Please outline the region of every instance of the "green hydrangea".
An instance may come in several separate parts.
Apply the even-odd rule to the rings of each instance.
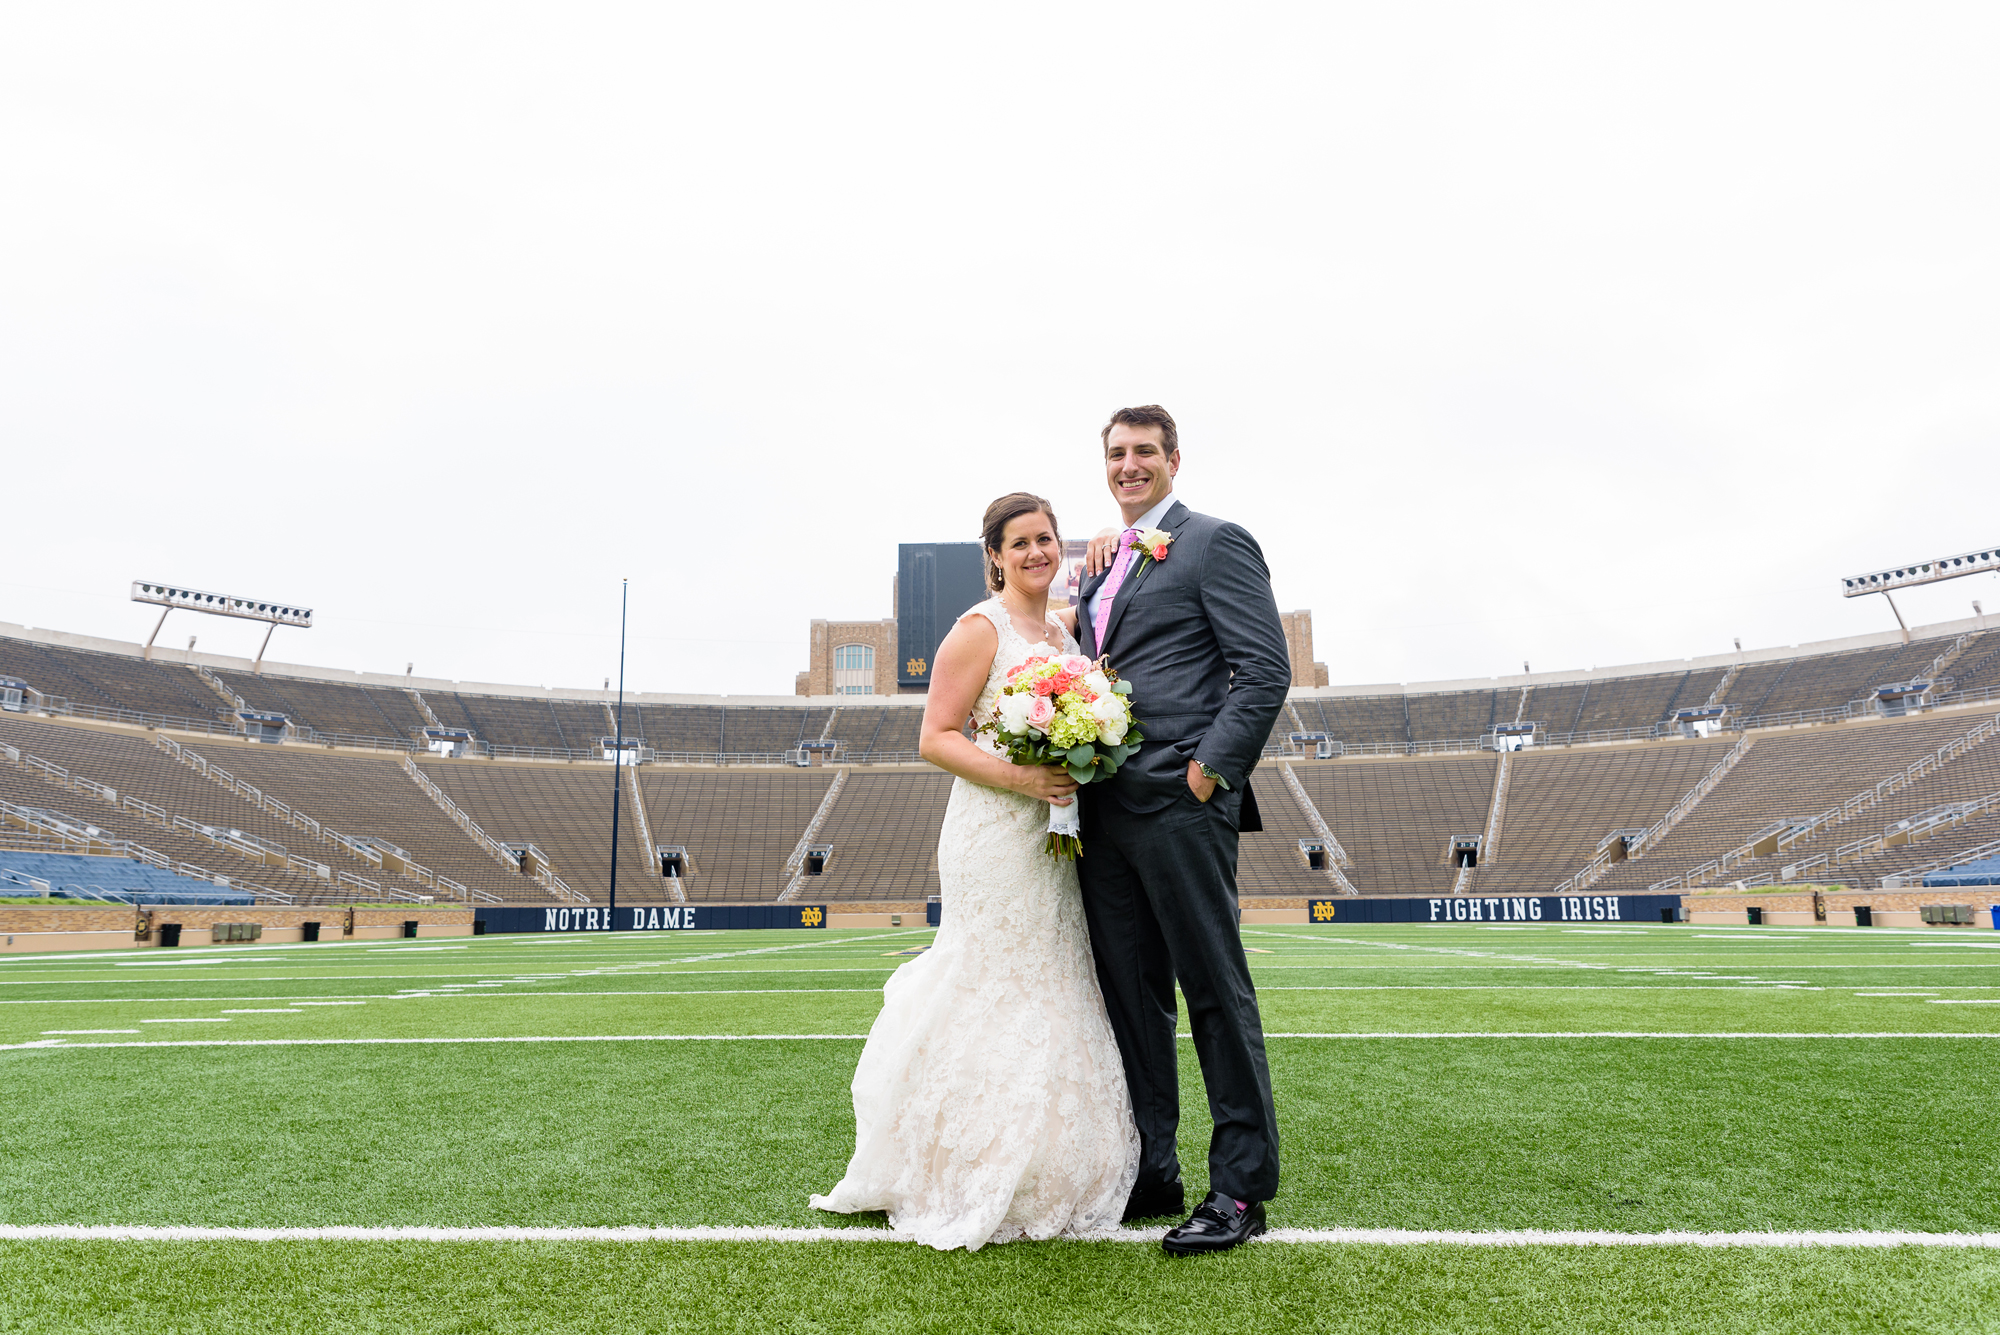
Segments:
[[[1059,709],[1048,730],[1050,740],[1057,748],[1069,748],[1080,744],[1093,743],[1098,740],[1098,725],[1087,706],[1077,705]]]

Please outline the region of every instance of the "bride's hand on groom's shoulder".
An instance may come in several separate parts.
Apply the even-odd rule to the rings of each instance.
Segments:
[[[1122,530],[1105,527],[1089,540],[1086,557],[1086,573],[1094,577],[1109,567],[1115,559],[1117,538]]]
[[[1063,768],[1052,766],[1033,766],[1024,765],[1012,767],[1016,770],[1012,787],[1023,795],[1060,805],[1068,805],[1079,786]]]

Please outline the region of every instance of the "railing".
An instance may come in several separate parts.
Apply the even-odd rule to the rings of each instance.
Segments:
[[[1839,865],[1863,860],[1895,848],[1929,839],[1944,831],[2000,808],[2000,791],[1962,802],[1941,804],[1890,826],[1878,835],[1866,836],[1839,846],[1830,858],[1825,854],[1784,869],[1780,879],[1791,880],[1801,871],[1830,862]]]
[[[777,903],[789,902],[799,893],[806,875],[806,863],[811,845],[834,808],[849,773],[843,769],[837,772],[815,813],[802,833],[785,865],[784,871],[788,874],[787,882],[777,897]],[[676,898],[686,899],[679,877],[670,878],[670,887]]]
[[[1906,868],[1880,879],[1881,889],[1894,889],[1907,887],[1913,880],[1919,885],[1925,874],[1969,862],[2000,856],[2000,840],[1995,840],[1963,850],[1911,867]]]
[[[1842,803],[1778,834],[1774,845],[1768,852],[1783,853],[1811,839],[1824,830],[1840,825],[1931,774],[2000,731],[2000,714],[1946,744]],[[1776,829],[1766,829],[1744,844],[1683,874],[1680,882],[1689,888],[1701,884],[1761,855],[1756,851],[1768,841]],[[1850,848],[1882,842],[1879,836],[1857,841]],[[1836,856],[1836,862],[1850,860]]]
[[[51,893],[52,885],[47,880],[0,867],[0,884],[22,887],[33,891],[37,896],[46,897]]]
[[[405,756],[401,762],[404,769],[413,782],[431,798],[434,803],[478,845],[502,864],[517,874],[522,874],[521,866],[499,841],[491,836],[423,771],[410,756]],[[551,869],[543,865],[529,876],[557,897],[578,903],[590,903],[589,898],[573,890]]]
[[[1280,763],[1278,767],[1294,799],[1295,804],[1322,843],[1326,854],[1325,874],[1344,895],[1357,896],[1361,893],[1342,871],[1342,866],[1352,866],[1351,858],[1325,821],[1289,764]]]
[[[52,715],[74,717],[98,721],[130,723],[152,729],[172,729],[177,731],[206,733],[212,735],[231,735],[235,729],[229,720],[204,719],[80,703],[62,697],[44,696],[41,712]]]
[[[629,798],[649,869],[648,874],[657,874],[659,870],[659,861],[644,803],[642,789],[634,766],[620,766],[619,781],[629,787]]]
[[[1728,774],[1752,745],[1754,740],[1746,734],[1685,794],[1658,820],[1626,848],[1627,860],[1636,860],[1683,820]],[[1580,893],[1601,878],[1614,863],[1611,858],[1612,845],[1605,844],[1587,865],[1548,892],[1553,895]]]
[[[294,721],[296,739],[305,743],[353,749],[368,749],[412,753],[422,749],[413,739],[404,739],[321,731]]]

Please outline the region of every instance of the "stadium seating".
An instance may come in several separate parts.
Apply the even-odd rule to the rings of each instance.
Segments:
[[[215,674],[252,709],[286,714],[292,721],[325,736],[393,738],[408,741],[427,723],[406,693],[387,689],[225,671]]]
[[[485,851],[417,788],[396,758],[325,752],[314,749],[239,744],[203,752],[210,759],[263,790],[346,834],[381,838],[408,852],[419,864],[467,886],[509,899],[549,902],[541,888]],[[511,837],[505,830],[487,831],[503,842]]]
[[[419,760],[424,771],[489,834],[502,842],[531,842],[552,861],[556,872],[573,890],[601,901],[608,896],[610,885],[610,816],[614,776],[610,767]],[[627,790],[622,798],[618,863],[621,902],[659,902],[666,894],[656,866],[650,868]]]
[[[1779,821],[1817,816],[1892,777],[1992,716],[1970,706],[1883,719],[1868,698],[1874,686],[1938,671],[1946,702],[1977,707],[2000,686],[2000,634],[1967,633],[1749,663],[1458,690],[1339,695],[1301,688],[1274,724],[1256,786],[1266,829],[1241,840],[1238,883],[1246,896],[1327,894],[1329,878],[1308,869],[1297,845],[1316,830],[1276,767],[1280,755],[1353,861],[1346,874],[1364,893],[1449,894],[1457,877],[1446,844],[1485,832],[1500,760],[1477,741],[1518,716],[1541,724],[1540,744],[1510,756],[1503,826],[1470,882],[1479,893],[1546,892],[1589,864],[1612,832],[1651,826],[1745,734],[1690,741],[1656,734],[1673,712],[1721,694],[1752,741],[1741,762],[1671,832],[1594,881],[1595,890],[1636,890],[1698,870],[1704,882],[1800,876],[1851,884],[1925,872],[2000,847],[2000,740],[1971,748],[1784,850],[1707,867]],[[134,724],[211,733],[184,740],[218,766],[344,834],[385,840],[431,871],[500,898],[546,904],[551,894],[458,826],[402,767],[429,720],[472,731],[481,744],[468,759],[414,758],[435,785],[494,840],[535,844],[574,891],[599,900],[610,890],[609,805],[614,780],[597,747],[615,726],[598,697],[482,694],[432,687],[421,696],[394,685],[216,669],[217,680],[252,709],[286,714],[299,728],[293,744],[271,747],[224,735],[231,711],[206,680],[183,664],[0,636],[0,670],[68,702],[89,722],[0,713],[0,739],[164,815],[151,817],[17,765],[0,764],[0,799],[49,810],[214,874],[306,898],[352,894],[198,834],[225,830],[408,894],[431,888],[311,834],[171,757]],[[790,859],[836,777],[823,752],[811,769],[789,764],[801,743],[829,739],[846,778],[813,841],[834,847],[824,873],[799,885],[802,899],[907,903],[937,892],[935,845],[952,781],[916,760],[919,702],[739,706],[722,700],[627,704],[624,728],[654,759],[621,794],[619,896],[634,903],[670,896],[645,844],[685,846],[691,863],[678,889],[699,903],[769,902],[797,869]],[[25,854],[75,851],[47,830],[0,830],[0,845]],[[1344,758],[1321,762],[1289,752],[1296,731],[1323,732],[1346,747]]]
[[[685,886],[690,899],[702,902],[751,902],[774,899],[787,882],[787,861],[818,809],[835,775],[831,770],[706,771],[652,766],[639,772],[650,824],[656,843],[686,846],[694,866]],[[867,800],[867,794],[850,779],[837,803]],[[820,886],[810,882],[800,895],[807,900],[823,897]]]
[[[1614,830],[1647,827],[1658,819],[1734,745],[1733,738],[1707,741],[1642,742],[1622,746],[1517,752],[1511,758],[1504,823],[1494,849],[1484,855],[1474,884],[1481,893],[1544,893],[1591,859],[1601,842]]]
[[[52,899],[114,899],[133,904],[181,904],[246,905],[256,902],[253,894],[181,876],[129,858],[13,851],[0,848],[0,869],[49,883]],[[0,898],[32,897],[32,890],[7,882],[0,882]]]
[[[915,900],[939,893],[936,859],[937,841],[953,779],[939,771],[853,770],[818,841],[834,848],[824,874],[801,891],[800,898],[808,900]]]
[[[1738,848],[1756,834],[1782,820],[1807,819],[1839,804],[1971,729],[1982,717],[1974,711],[1955,712],[1908,719],[1853,723],[1836,728],[1779,731],[1757,735],[1751,748],[1729,775],[1693,812],[1640,858],[1618,864],[1592,888],[1597,892],[1639,890]],[[1824,837],[1784,858],[1765,858],[1728,873],[1729,881],[1773,872],[1782,863],[1821,849],[1829,842]]]
[[[242,830],[295,854],[379,880],[376,870],[336,843],[319,841],[173,758],[140,735],[21,720],[0,718],[0,739],[62,767],[115,788],[121,798],[136,797],[168,813],[223,830]],[[243,871],[244,876],[296,894],[302,888],[276,880],[284,872],[258,863],[255,872]],[[204,753],[227,769],[236,752],[219,741],[200,743],[210,749]],[[226,875],[230,866],[211,860],[224,855],[210,845],[205,857],[189,859]],[[163,832],[155,823],[130,836],[148,847]],[[128,815],[122,823],[129,829],[133,818]]]
[[[1348,877],[1365,893],[1449,893],[1455,874],[1446,857],[1447,842],[1453,838],[1479,835],[1485,827],[1498,760],[1492,754],[1456,754],[1440,756],[1294,763],[1293,768],[1307,794],[1354,862]],[[1269,785],[1259,785],[1260,806]]]
[[[31,642],[0,638],[0,673],[21,678],[46,695],[59,696],[86,706],[200,720],[213,720],[228,707],[188,667],[131,656],[41,645]]]

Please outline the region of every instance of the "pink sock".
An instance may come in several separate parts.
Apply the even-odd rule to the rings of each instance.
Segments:
[[[1249,1202],[1238,1200],[1234,1200],[1239,1212],[1247,1210]]]

